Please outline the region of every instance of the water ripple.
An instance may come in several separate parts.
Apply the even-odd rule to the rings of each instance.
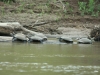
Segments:
[[[47,63],[19,63],[11,62],[13,63],[9,62],[0,62],[0,68],[1,66],[0,70],[12,70],[16,72],[27,72],[40,71],[49,72],[47,71],[58,73],[58,72],[69,73],[70,72],[82,75],[83,74],[89,74],[87,73],[91,74],[95,74],[99,72],[100,70],[100,66],[90,66],[92,65],[88,66],[76,65],[58,65],[54,66],[56,65],[51,65]]]

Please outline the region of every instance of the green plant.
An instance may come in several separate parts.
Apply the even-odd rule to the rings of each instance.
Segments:
[[[5,13],[4,7],[2,7],[1,10],[2,15],[6,14]]]
[[[50,2],[50,0],[47,0],[46,5],[49,6]]]
[[[16,0],[0,0],[1,1],[7,3],[16,2]]]
[[[87,12],[89,12],[87,13],[92,15],[90,16],[97,16],[95,17],[99,16],[99,10],[100,8],[96,10],[95,11],[96,1],[94,0],[89,0],[88,8]],[[97,5],[98,7],[100,6],[98,5]]]
[[[89,0],[89,5],[88,3],[87,7],[88,5],[87,12],[90,14],[94,13],[95,5],[95,1],[93,0]]]
[[[79,8],[80,12],[81,10],[81,14],[83,17],[86,11],[86,2],[78,2]]]
[[[70,3],[66,2],[66,7],[69,8],[69,4]],[[64,8],[64,13],[67,13],[69,11],[65,9]]]
[[[69,4],[70,3],[66,2],[66,5],[69,6]]]
[[[22,12],[24,10],[25,4],[26,3],[22,2],[18,9],[18,12]]]
[[[95,0],[89,0],[88,4],[87,2],[78,2],[79,8],[80,12],[81,10],[81,15],[84,16],[86,14],[93,16],[99,16],[99,12],[100,8],[99,8],[100,6],[98,5],[97,4],[98,8],[96,11],[95,8],[95,4],[96,4]]]
[[[65,4],[66,9],[65,7],[64,13],[69,14],[67,13],[72,13],[73,11],[73,9],[67,1]]]
[[[97,9],[100,13],[100,4],[97,5]]]
[[[95,12],[93,12],[91,16],[93,16],[98,17],[99,15],[99,11]]]

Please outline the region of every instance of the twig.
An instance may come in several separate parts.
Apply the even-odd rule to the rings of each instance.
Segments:
[[[36,20],[35,25],[38,21],[40,20]]]
[[[54,3],[51,3],[49,4],[58,8],[60,8],[62,7]]]
[[[38,23],[36,23],[32,26],[37,26],[47,24],[49,22],[42,22]]]
[[[62,5],[63,6],[63,10],[65,10],[65,6],[62,1],[63,0],[59,0],[59,1]]]
[[[36,20],[36,22],[31,27],[34,27],[34,26],[40,26],[41,25],[47,24],[48,22],[39,22],[39,20]],[[39,22],[39,23],[38,22]]]

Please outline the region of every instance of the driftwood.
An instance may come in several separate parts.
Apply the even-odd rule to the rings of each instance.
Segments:
[[[22,26],[17,22],[14,22],[10,23],[0,23],[0,35],[6,36],[4,35],[11,35],[9,34],[15,31],[21,31],[22,29],[21,28]]]
[[[30,27],[34,28],[32,27],[39,26],[49,23],[50,22],[38,22],[38,20],[31,26]]]
[[[1,35],[5,36],[6,35],[4,34],[9,35],[14,32],[17,33],[17,31],[23,32],[27,34],[40,36],[41,37],[46,38],[46,36],[44,34],[37,32],[32,31],[25,28],[19,23],[17,22],[13,22],[11,23],[0,23],[0,35]],[[1,41],[6,40],[7,42],[6,38],[7,40],[7,36],[5,39],[2,39],[3,37],[2,38],[1,36]]]
[[[11,42],[13,37],[5,36],[0,36],[0,42]]]

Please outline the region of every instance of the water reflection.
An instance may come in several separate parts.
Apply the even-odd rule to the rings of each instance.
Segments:
[[[33,75],[98,75],[100,74],[99,70],[100,72],[100,49],[100,43],[96,43],[88,45],[79,44],[81,45],[75,44],[39,44],[17,43],[0,43],[0,75]]]

